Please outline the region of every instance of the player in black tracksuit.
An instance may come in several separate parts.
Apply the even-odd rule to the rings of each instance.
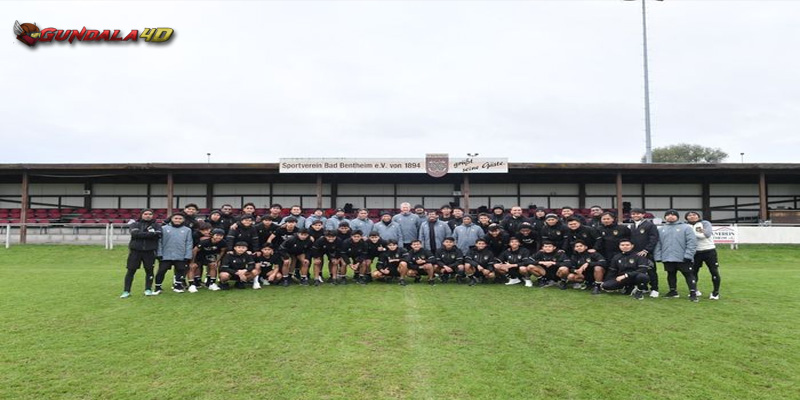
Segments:
[[[279,226],[272,234],[267,240],[267,243],[270,243],[274,249],[280,249],[281,244],[286,240],[294,236],[300,229],[297,225],[297,221],[293,217],[287,218],[287,222],[283,226]]]
[[[615,255],[608,265],[608,270],[606,278],[602,285],[603,290],[616,290],[621,289],[627,286],[636,286],[632,292],[634,298],[641,300],[646,289],[649,281],[648,269],[653,268],[653,264],[645,257],[633,252],[634,247],[630,239],[624,238],[619,241],[621,253]]]
[[[633,251],[638,254],[647,257],[655,266],[654,251],[659,239],[658,229],[650,220],[644,219],[645,210],[640,208],[633,208],[631,212],[632,223],[629,225],[631,242],[633,243],[634,247]],[[657,268],[648,268],[649,278],[649,285],[651,292],[651,297],[657,297],[659,288],[658,281]]]
[[[518,231],[520,226],[525,222],[529,222],[527,218],[522,215],[522,210],[520,206],[515,206],[511,208],[510,213],[500,224],[503,229],[510,235],[515,235]]]
[[[274,244],[273,249],[280,245],[280,243],[269,243],[269,238],[276,232],[279,227],[274,221],[272,217],[268,216],[264,216],[261,220],[256,229],[258,238],[258,248],[262,248],[266,244]]]
[[[455,239],[452,237],[445,237],[441,247],[437,249],[435,255],[437,267],[442,283],[447,283],[452,276],[455,275],[459,284],[462,276],[465,276],[464,257],[462,251],[455,246]]]
[[[220,289],[216,284],[216,280],[218,273],[219,262],[228,248],[225,239],[224,241],[225,233],[221,228],[217,228],[211,231],[211,237],[200,240],[194,247],[192,260],[189,266],[189,273],[192,278],[192,285],[196,289],[202,286],[201,279],[204,265],[207,272],[205,286],[214,291]],[[190,292],[196,291],[190,288]]]
[[[489,233],[482,238],[487,242],[488,248],[492,251],[495,257],[499,257],[500,254],[508,248],[509,240],[510,239],[509,234],[504,231],[497,224],[493,224],[489,226]]]
[[[599,229],[600,238],[597,243],[596,250],[598,251],[608,260],[612,259],[615,255],[620,253],[620,249],[619,244],[621,239],[630,239],[631,233],[629,227],[617,223],[613,214],[607,212],[602,214],[601,219],[602,225]]]
[[[420,281],[423,274],[428,275],[428,282],[431,286],[435,284],[435,256],[428,250],[424,248],[420,240],[415,239],[410,242],[410,249],[408,253],[408,265],[409,275],[413,276],[416,284]]]
[[[533,269],[529,272],[528,268],[531,264],[530,253],[527,249],[520,247],[520,241],[515,237],[511,237],[509,244],[509,248],[504,251],[497,259],[495,265],[495,269],[498,275],[506,275],[509,279],[506,285],[513,285],[524,282],[526,287],[531,287],[532,283],[528,277],[531,273],[536,276],[541,276],[541,269]]]
[[[538,251],[540,246],[539,242],[541,241],[537,233],[529,222],[525,222],[520,225],[519,230],[514,237],[518,239],[521,247],[527,249],[531,255]]]
[[[159,240],[161,236],[161,224],[155,221],[153,209],[145,209],[140,214],[139,220],[129,225],[130,229],[131,239],[129,243],[129,252],[126,265],[127,271],[124,280],[124,289],[122,297],[124,298],[129,297],[134,276],[137,270],[143,265],[146,273],[145,282],[145,295],[152,295],[152,287],[154,267]]]
[[[574,248],[565,265],[560,268],[557,274],[561,280],[560,287],[565,290],[567,282],[586,283],[592,286],[592,295],[600,294],[600,286],[604,279],[607,262],[599,252],[589,252],[589,247],[587,243],[580,239],[574,242]]]
[[[365,278],[366,282],[371,282],[372,278],[371,269],[373,262],[375,262],[386,249],[387,241],[381,238],[379,233],[376,231],[371,231],[365,241],[368,247],[367,256],[364,262],[367,267]]]
[[[532,261],[532,265],[527,270],[534,272],[534,275],[540,276],[538,283],[540,287],[544,287],[549,286],[557,280],[557,272],[560,267],[565,265],[566,259],[563,250],[558,249],[555,243],[548,241],[543,241],[542,245],[542,249],[531,257]]]
[[[300,284],[306,286],[309,284],[307,276],[309,267],[309,261],[307,257],[313,243],[306,229],[298,229],[297,233],[283,242],[280,247],[280,251],[283,261],[282,273],[283,277],[282,286],[289,286],[291,274],[294,270],[299,269],[300,273]]]
[[[372,261],[368,259],[368,246],[360,230],[355,230],[351,236],[343,241],[340,250],[340,254],[342,261],[337,278],[334,283],[347,284],[346,275],[348,267],[354,271],[355,279],[357,282],[361,282],[361,271],[366,269],[363,265]]]
[[[565,246],[569,229],[559,221],[558,217],[554,214],[547,214],[544,224],[540,230],[539,234],[542,242],[548,241],[554,244],[558,250],[566,251]]]
[[[235,243],[244,242],[248,244],[248,251],[253,252],[258,251],[259,247],[258,238],[258,233],[256,228],[253,224],[253,218],[248,215],[244,215],[240,220],[236,228],[229,230],[226,239],[229,250],[233,248]]]
[[[244,242],[236,242],[233,247],[233,252],[225,255],[220,263],[220,271],[219,275],[221,283],[225,283],[230,280],[236,281],[236,288],[245,288],[245,283],[251,281],[258,283],[260,268],[256,265],[252,256],[247,253],[248,243]]]
[[[324,257],[327,257],[328,261],[329,272],[331,276],[335,276],[341,261],[340,249],[342,244],[341,240],[336,237],[336,232],[332,230],[327,230],[321,238],[315,240],[311,249],[312,259],[312,263],[314,267],[314,285],[318,286],[324,282],[322,278],[322,267],[324,263]]]
[[[465,261],[467,272],[470,276],[470,287],[479,282],[483,282],[486,279],[495,279],[495,263],[498,261],[484,239],[478,239],[473,247],[472,246],[465,257]]]
[[[260,266],[260,272],[259,276],[262,283],[266,285],[277,284],[283,280],[282,270],[283,260],[281,256],[274,250],[270,244],[264,244],[259,253],[254,259],[255,263]]]
[[[399,285],[406,286],[405,277],[408,271],[408,251],[404,248],[399,246],[396,240],[390,238],[387,242],[387,249],[380,257],[376,269],[372,274],[373,279],[385,279],[386,283],[391,283],[392,277],[399,277]]]
[[[567,221],[567,228],[568,228],[565,246],[565,251],[569,257],[574,251],[574,244],[579,240],[583,241],[589,248],[589,252],[595,252],[598,240],[600,240],[600,235],[598,231],[586,225],[581,225],[578,219],[570,217]]]

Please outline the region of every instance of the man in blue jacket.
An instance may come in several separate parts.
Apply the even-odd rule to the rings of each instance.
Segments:
[[[697,245],[696,238],[692,227],[680,221],[677,210],[668,210],[664,217],[665,223],[658,227],[659,239],[654,252],[655,261],[663,262],[667,276],[669,291],[665,297],[670,298],[680,297],[677,291],[677,272],[680,271],[684,276],[690,291],[689,299],[693,302],[698,302],[696,291],[696,279],[692,268]]]
[[[174,279],[173,290],[177,293],[184,293],[184,287],[183,282],[187,267],[187,263],[192,259],[193,239],[191,229],[184,225],[184,218],[182,214],[175,214],[170,217],[170,223],[162,227],[162,234],[157,251],[157,256],[159,259],[159,268],[155,278],[156,287],[154,294],[156,295],[162,293],[162,285],[166,272],[174,267]]]
[[[462,223],[454,228],[453,232],[453,236],[456,240],[456,244],[459,249],[461,249],[464,254],[468,253],[470,248],[474,246],[477,240],[482,238],[484,234],[482,228],[473,223],[471,215],[464,215],[462,218]]]

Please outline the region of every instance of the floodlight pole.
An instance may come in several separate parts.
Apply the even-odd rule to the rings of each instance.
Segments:
[[[646,148],[645,163],[652,163],[651,132],[650,105],[649,80],[648,55],[647,34],[646,9],[646,0],[642,0],[642,13],[643,35],[643,57],[644,79],[645,105],[645,117],[646,139]]]

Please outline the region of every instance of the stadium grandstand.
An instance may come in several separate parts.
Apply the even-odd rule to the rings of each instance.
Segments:
[[[364,207],[370,209],[372,218],[377,218],[380,211],[396,209],[401,201],[419,205],[436,210],[445,204],[462,207],[474,213],[499,205],[521,205],[526,212],[538,207],[553,210],[566,206],[574,207],[577,214],[588,215],[590,206],[596,205],[626,215],[632,207],[643,207],[656,216],[667,209],[700,210],[714,223],[800,222],[797,209],[800,204],[800,164],[559,164],[509,163],[508,173],[468,174],[448,174],[440,178],[419,174],[280,173],[278,163],[258,164],[0,164],[0,225],[26,225],[79,226],[83,224],[125,224],[143,208],[154,208],[159,220],[188,203],[198,204],[201,215],[228,203],[237,209],[249,201],[255,204],[262,215],[271,204],[280,203],[286,208],[299,204],[306,214],[316,208],[326,209],[328,216],[339,206],[347,211]]]

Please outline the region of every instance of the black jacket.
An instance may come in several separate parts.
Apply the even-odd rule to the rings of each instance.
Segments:
[[[395,251],[387,250],[382,253],[377,264],[377,269],[382,269],[392,267],[396,267],[400,262],[408,260],[408,253],[406,249],[402,247],[398,247]],[[389,261],[391,260],[399,260],[397,261]]]
[[[465,261],[474,267],[479,265],[483,267],[490,267],[497,263],[497,259],[492,251],[488,247],[481,251],[479,251],[473,246],[465,257]]]
[[[501,227],[511,235],[515,235],[518,231],[520,225],[524,222],[529,222],[529,220],[523,216],[517,218],[510,215],[508,215],[500,224]]]
[[[228,248],[225,240],[221,240],[221,241],[217,243],[213,243],[211,238],[202,240],[194,246],[197,250],[196,254],[194,258],[194,262],[207,261],[217,261],[219,254]]]
[[[435,263],[435,258],[433,254],[428,250],[422,247],[419,251],[415,252],[413,250],[409,251],[408,256],[409,264],[413,266],[418,266],[423,265],[426,263]],[[418,260],[423,260],[426,262],[422,264],[418,263]]]
[[[540,230],[540,235],[542,242],[546,241],[550,241],[554,243],[557,249],[566,250],[566,239],[568,235],[569,229],[565,226],[559,222],[555,225],[551,226],[545,223]]]
[[[309,236],[305,240],[301,240],[298,236],[293,236],[283,242],[280,246],[280,251],[286,254],[294,256],[305,254],[312,248],[313,244],[312,240]]]
[[[154,251],[158,249],[158,244],[162,233],[161,224],[154,220],[146,221],[141,219],[129,225],[131,237],[129,244],[129,249],[139,251]]]
[[[227,245],[229,249],[233,249],[236,243],[241,242],[246,242],[248,245],[248,250],[253,251],[257,251],[259,246],[258,239],[258,233],[255,226],[246,227],[240,224],[236,229],[231,229],[226,236]]]
[[[586,243],[586,246],[591,249],[596,249],[598,245],[598,241],[600,238],[599,232],[591,227],[586,225],[581,225],[577,230],[573,231],[568,229],[565,246],[565,251],[571,255],[574,251],[574,245],[576,241],[581,240]]]
[[[330,258],[337,258],[340,256],[339,252],[341,247],[342,241],[335,237],[333,242],[329,242],[326,237],[322,237],[314,241],[312,248],[312,257],[322,257],[326,255]]]
[[[454,245],[451,249],[447,249],[443,247],[437,249],[435,257],[436,261],[439,266],[444,266],[453,267],[463,263],[464,259],[463,253],[460,249],[455,246]]]
[[[634,246],[633,252],[638,252],[645,249],[649,255],[652,255],[659,240],[659,235],[657,227],[649,220],[643,220],[637,229],[634,222],[628,225],[630,232],[630,239]]]
[[[519,266],[524,266],[528,265],[532,263],[531,257],[531,253],[526,249],[521,247],[514,251],[509,248],[501,254],[498,258],[500,263],[511,264],[515,264]]]
[[[250,254],[245,253],[241,255],[239,255],[235,254],[226,254],[223,258],[221,264],[222,268],[229,268],[235,270],[239,270],[243,269],[252,270],[255,266],[255,262],[253,258]]]
[[[589,253],[588,251],[583,253],[574,253],[569,257],[568,261],[571,268],[575,269],[579,268],[582,264],[588,263],[590,268],[591,267],[599,266],[604,268],[608,265],[605,259],[599,252]]]
[[[540,251],[535,254],[531,256],[532,264],[539,265],[539,262],[544,261],[555,261],[557,266],[564,266],[567,262],[565,255],[563,252],[557,250],[551,253],[545,253],[544,251]]]
[[[633,252],[628,253],[620,253],[614,256],[614,257],[609,264],[607,274],[607,278],[613,278],[626,273],[630,273],[634,272],[639,273],[647,273],[649,269],[653,266],[652,262],[645,257],[639,256]]]
[[[361,241],[355,242],[350,238],[346,238],[342,243],[340,251],[340,255],[347,261],[358,262],[365,260],[367,258],[368,248],[366,241],[362,239]]]
[[[615,224],[607,226],[603,226],[599,229],[600,239],[598,240],[596,250],[602,253],[606,259],[611,259],[615,255],[620,253],[619,245],[619,241],[624,238],[630,238],[632,232],[625,225]]]
[[[500,254],[508,248],[509,238],[509,234],[501,230],[499,235],[496,237],[490,234],[486,234],[483,238],[487,243],[488,247],[497,258]]]

